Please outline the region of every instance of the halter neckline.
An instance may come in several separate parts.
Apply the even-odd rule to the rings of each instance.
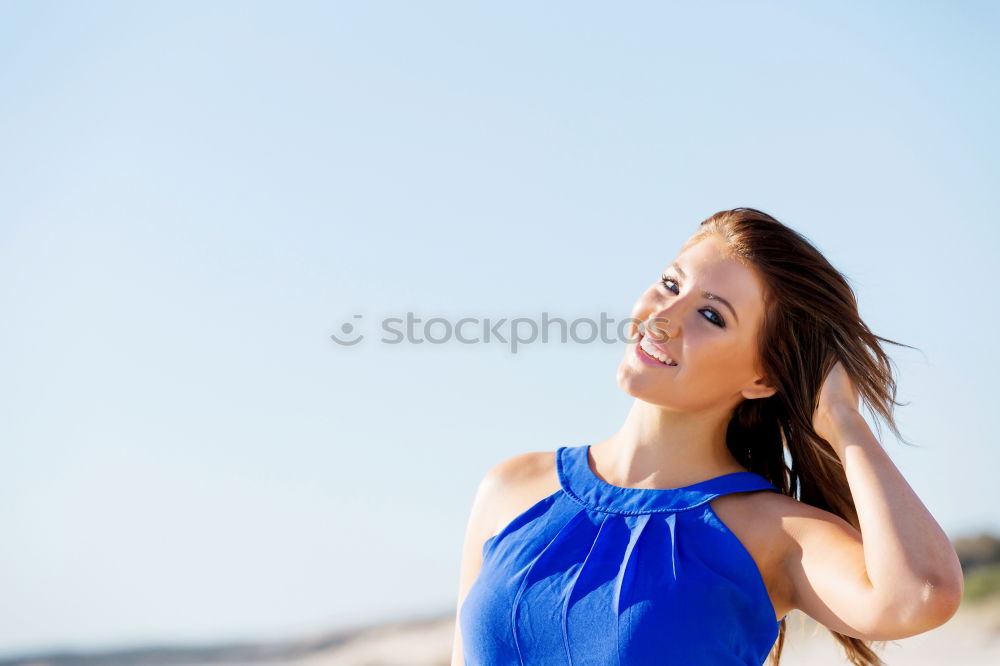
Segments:
[[[613,485],[599,478],[590,466],[589,459],[590,444],[571,447],[560,447],[557,451],[557,467],[560,483],[564,491],[580,503],[590,508],[610,513],[631,514],[655,513],[692,509],[723,494],[766,489],[779,490],[759,474],[747,471],[729,473],[677,488],[631,488]]]

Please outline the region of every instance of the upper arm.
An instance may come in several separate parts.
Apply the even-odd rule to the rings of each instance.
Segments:
[[[876,641],[894,640],[917,634],[928,629],[917,626],[907,615],[908,608],[890,591],[877,591],[868,577],[861,533],[848,522],[835,514],[797,501],[798,506],[792,515],[785,518],[790,545],[783,563],[790,584],[792,605],[833,631],[863,640]]]

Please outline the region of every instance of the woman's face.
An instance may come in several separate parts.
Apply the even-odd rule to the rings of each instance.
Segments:
[[[644,401],[670,409],[692,411],[733,408],[743,400],[767,397],[775,392],[760,380],[756,367],[756,337],[763,313],[763,288],[754,272],[736,260],[723,256],[723,240],[712,234],[682,251],[663,272],[667,280],[656,279],[634,306],[632,316],[643,323],[634,343],[629,344],[617,374],[617,381],[625,392]],[[670,367],[643,355],[639,348],[644,336],[657,343],[678,365]],[[706,297],[703,292],[714,294],[716,298]]]

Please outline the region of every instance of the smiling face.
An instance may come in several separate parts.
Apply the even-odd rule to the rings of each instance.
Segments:
[[[653,323],[648,329],[644,323],[641,330],[677,363],[676,367],[657,363],[638,350],[641,336],[628,346],[616,379],[625,392],[646,402],[679,411],[730,410],[745,399],[764,398],[775,392],[760,379],[757,369],[757,334],[764,312],[764,289],[755,272],[737,260],[726,256],[724,242],[718,235],[710,235],[683,250],[672,263],[664,269],[665,281],[658,277],[635,304],[631,315],[640,321]]]

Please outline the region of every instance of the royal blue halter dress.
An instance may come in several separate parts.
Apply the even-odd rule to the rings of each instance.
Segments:
[[[482,569],[463,602],[459,617],[466,666],[639,666],[650,665],[695,666],[762,666],[778,634],[779,624],[759,570],[748,551],[712,510],[709,500],[729,493],[762,490],[780,491],[760,475],[749,472],[731,473],[681,488],[645,489],[617,487],[598,478],[589,465],[589,445],[558,448],[556,462],[561,489],[530,507],[484,543]]]

